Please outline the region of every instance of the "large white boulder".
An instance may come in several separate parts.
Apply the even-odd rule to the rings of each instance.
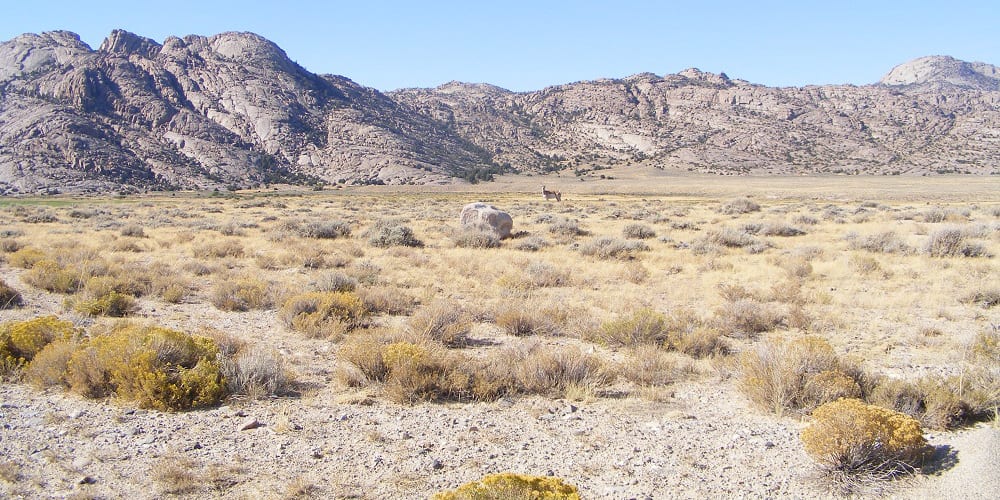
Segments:
[[[510,215],[489,204],[481,202],[474,202],[466,205],[462,210],[460,220],[463,229],[468,228],[487,229],[493,231],[500,239],[510,237],[513,225],[513,220]]]

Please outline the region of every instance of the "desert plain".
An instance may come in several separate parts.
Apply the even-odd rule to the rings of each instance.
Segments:
[[[155,326],[213,339],[236,363],[240,352],[254,353],[260,378],[226,382],[220,401],[181,411],[114,394],[88,398],[64,374],[46,377],[27,366],[9,367],[0,388],[0,497],[14,498],[424,498],[499,471],[560,478],[577,487],[582,498],[810,498],[843,496],[909,498],[995,498],[1000,491],[1000,435],[996,414],[998,365],[984,350],[1000,336],[1000,180],[994,177],[932,176],[719,177],[634,168],[602,171],[600,177],[502,176],[492,183],[425,188],[409,186],[309,190],[281,187],[234,192],[180,192],[112,197],[12,197],[0,199],[0,279],[21,298],[0,311],[0,322],[8,324],[50,316],[73,323],[75,343],[117,331]],[[845,487],[828,479],[804,448],[799,434],[810,424],[809,407],[769,408],[747,388],[748,355],[805,338],[818,339],[848,366],[864,371],[866,398],[894,382],[940,381],[963,407],[943,415],[916,412],[932,451],[921,467],[900,478]],[[461,207],[476,200],[491,204],[513,217],[513,237],[497,241],[459,227]],[[403,380],[386,365],[403,354],[426,365],[420,380]],[[315,317],[317,294],[333,294],[352,305],[338,317]],[[541,184],[562,193],[562,201],[542,199]],[[114,308],[99,305],[111,290],[119,295]],[[52,281],[55,272],[70,273],[68,285]],[[230,379],[243,372],[230,364]]]

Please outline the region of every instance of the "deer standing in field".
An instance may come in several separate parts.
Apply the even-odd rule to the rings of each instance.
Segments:
[[[545,200],[549,200],[554,199],[557,201],[561,201],[561,193],[556,191],[550,191],[546,189],[544,185],[542,187],[542,192]]]

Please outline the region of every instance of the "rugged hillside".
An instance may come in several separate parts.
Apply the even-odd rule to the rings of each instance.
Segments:
[[[209,37],[168,38],[163,44],[123,31],[115,31],[94,51],[68,31],[23,35],[0,45],[0,194],[54,190],[93,191],[244,186],[272,182],[323,183],[445,183],[459,178],[484,179],[504,166],[516,171],[600,168],[610,164],[644,162],[664,167],[727,173],[855,172],[920,174],[929,172],[1000,173],[1000,81],[996,67],[944,57],[923,58],[898,66],[876,85],[770,88],[692,69],[673,75],[638,74],[627,78],[572,83],[529,93],[515,93],[485,84],[450,83],[434,89],[407,89],[384,94],[339,76],[313,74],[298,65],[273,43],[250,33],[225,33]]]
[[[722,173],[861,172],[886,174],[939,172],[1000,173],[1000,93],[996,88],[996,67],[950,60],[960,64],[932,72],[906,70],[903,64],[889,75],[919,75],[915,78],[887,77],[884,83],[866,86],[833,85],[796,88],[770,88],[692,69],[673,75],[641,74],[622,79],[580,82],[520,95],[476,85],[448,84],[432,90],[406,90],[392,93],[392,97],[448,124],[464,136],[497,155],[497,160],[525,168],[585,167],[618,162],[650,161],[654,164]]]
[[[169,38],[162,44],[122,31],[114,31],[95,52],[72,33],[60,32],[21,36],[0,46],[0,191],[33,191],[52,188],[78,190],[189,187],[270,182],[446,182],[470,169],[489,167],[489,156],[425,116],[400,109],[398,104],[384,95],[342,77],[313,75],[290,60],[280,48],[259,36],[246,33],[226,33],[210,37]]]

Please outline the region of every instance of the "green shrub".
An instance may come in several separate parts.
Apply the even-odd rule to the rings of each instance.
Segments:
[[[371,245],[377,247],[405,246],[412,247],[422,247],[423,243],[415,237],[412,229],[402,223],[401,221],[389,219],[381,219],[374,224],[368,231],[368,240]]]
[[[903,414],[877,406],[866,404],[856,399],[845,398],[824,404],[812,412],[812,423],[802,431],[801,438],[806,451],[825,472],[844,475],[848,478],[864,474],[865,478],[886,479],[914,471],[929,450],[919,422]]]
[[[623,237],[631,239],[645,239],[654,238],[657,232],[647,225],[641,224],[629,224],[624,227],[623,232]]]
[[[467,248],[497,248],[501,246],[501,241],[499,236],[492,230],[488,228],[467,227],[455,233],[453,240],[456,247]]]
[[[225,396],[225,382],[221,374],[217,359],[218,347],[212,339],[193,336],[177,331],[155,326],[144,327],[131,324],[121,324],[109,333],[89,338],[80,344],[67,363],[66,379],[73,390],[88,397],[102,397],[114,394],[125,400],[133,401],[141,407],[162,410],[183,410],[217,404]]]
[[[560,236],[571,237],[587,235],[589,232],[580,227],[578,220],[564,218],[560,218],[552,221],[548,228],[549,232]]]
[[[357,279],[341,272],[329,272],[319,276],[316,281],[315,285],[316,291],[327,292],[354,292],[357,288],[359,283]]]
[[[561,479],[553,477],[545,477],[525,475],[510,473],[500,473],[487,476],[480,480],[467,483],[454,490],[439,492],[432,497],[433,500],[502,500],[525,499],[565,500],[579,500],[580,496],[576,487],[566,483]]]
[[[23,298],[20,293],[1,279],[0,280],[0,310],[13,308],[23,306]]]
[[[352,292],[307,292],[290,297],[284,304],[279,312],[279,316],[288,327],[313,337],[328,336],[363,326],[367,323],[368,312],[360,298]]]
[[[308,238],[327,239],[334,239],[340,237],[350,236],[351,230],[349,223],[338,221],[316,221],[306,224],[301,230],[301,235]]]

